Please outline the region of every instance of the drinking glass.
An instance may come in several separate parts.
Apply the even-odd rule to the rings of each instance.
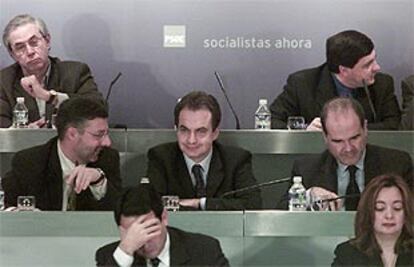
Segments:
[[[20,211],[34,211],[36,207],[35,204],[35,196],[18,196],[17,201],[17,209]]]
[[[174,212],[179,210],[179,197],[177,196],[168,195],[166,196],[162,196],[162,202],[165,209],[169,211],[174,211]]]
[[[306,129],[306,126],[304,117],[300,116],[289,116],[288,119],[287,124],[287,128],[290,130],[301,130]]]

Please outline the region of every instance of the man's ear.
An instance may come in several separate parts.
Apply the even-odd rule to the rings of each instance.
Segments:
[[[162,213],[161,216],[161,223],[165,225],[166,227],[168,224],[168,213],[166,209],[164,208]]]
[[[69,140],[73,140],[77,138],[79,134],[78,129],[74,127],[68,127],[65,134],[65,139],[67,138]]]

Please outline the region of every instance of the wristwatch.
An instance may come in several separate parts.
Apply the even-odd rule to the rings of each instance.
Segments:
[[[99,184],[102,180],[106,178],[105,174],[103,170],[99,168],[96,168],[96,169],[99,173],[100,174],[99,178],[95,181],[90,183],[90,185],[94,185]]]
[[[57,92],[54,90],[50,90],[49,93],[49,98],[46,103],[49,104],[54,104],[55,101],[57,97]]]

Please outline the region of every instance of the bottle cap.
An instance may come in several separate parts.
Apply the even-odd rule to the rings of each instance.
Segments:
[[[301,183],[302,181],[302,177],[300,176],[294,176],[293,178],[293,182],[296,183]]]
[[[16,98],[17,102],[18,103],[24,103],[24,97],[18,97]]]
[[[267,105],[267,99],[259,99],[259,105]]]

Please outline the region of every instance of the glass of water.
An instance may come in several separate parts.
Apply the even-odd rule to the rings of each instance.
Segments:
[[[34,211],[36,207],[35,202],[35,196],[18,196],[17,201],[17,209],[20,211]]]
[[[287,124],[287,128],[290,130],[302,130],[306,129],[306,126],[304,117],[300,116],[289,116],[288,119]]]
[[[169,211],[174,211],[174,212],[179,210],[179,197],[177,196],[173,196],[169,195],[167,196],[162,196],[162,200],[164,208]]]

